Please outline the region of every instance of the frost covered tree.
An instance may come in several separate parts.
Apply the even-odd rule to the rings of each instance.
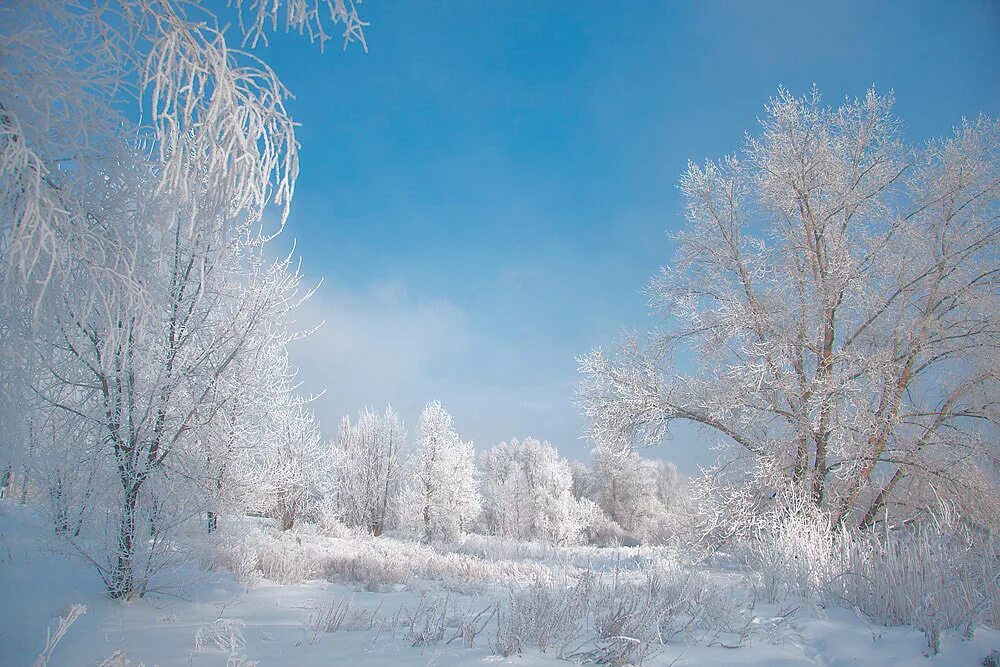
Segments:
[[[252,453],[258,483],[251,497],[259,513],[276,520],[281,530],[290,530],[297,521],[308,513],[317,501],[330,492],[331,460],[329,446],[324,443],[314,416],[303,400],[291,395],[284,405],[275,406],[273,414],[269,416],[270,427],[266,445],[254,449]]]
[[[246,350],[233,358],[230,372],[223,374],[217,381],[219,394],[226,397],[214,417],[199,433],[199,455],[204,455],[204,470],[199,476],[204,480],[207,496],[207,525],[209,533],[217,528],[220,511],[229,510],[241,513],[259,504],[258,491],[263,485],[259,451],[272,447],[281,439],[275,437],[274,419],[290,406],[304,406],[307,401],[297,396],[295,374],[289,363],[288,344],[308,335],[313,331],[298,331],[292,324],[292,317],[303,302],[312,296],[313,290],[301,291],[301,278],[290,253],[284,259],[253,265],[241,290],[241,298],[271,303],[267,317],[259,321],[255,331],[248,331],[253,337]]]
[[[599,490],[599,486],[592,469],[580,460],[573,460],[569,462],[572,479],[572,492],[575,498],[579,499],[584,498],[592,500],[597,498]]]
[[[970,508],[996,492],[995,470],[1000,320],[998,121],[988,118],[962,122],[950,137],[914,147],[902,142],[891,98],[872,91],[835,109],[823,105],[817,93],[797,98],[782,90],[768,105],[759,135],[748,139],[742,153],[702,165],[691,164],[679,183],[686,202],[686,227],[675,236],[676,259],[650,282],[649,296],[663,327],[647,337],[634,336],[616,355],[597,350],[582,358],[580,400],[596,442],[611,446],[660,442],[677,422],[693,423],[729,445],[732,457],[777,471],[777,483],[789,482],[802,489],[837,522],[868,526],[886,513],[911,517],[941,493]],[[678,367],[678,357],[695,360],[691,371]]]
[[[472,443],[463,441],[454,429],[452,417],[438,401],[431,401],[422,411],[418,421],[417,438],[408,476],[404,510],[411,526],[425,541],[450,540],[459,536],[462,531],[469,529],[480,513],[481,502]]]
[[[143,594],[165,530],[201,506],[207,467],[219,473],[218,421],[238,412],[256,378],[238,375],[287,321],[286,294],[265,289],[256,280],[267,238],[262,221],[266,206],[278,204],[284,222],[298,169],[294,124],[284,108],[287,92],[267,65],[226,40],[235,33],[250,47],[280,24],[324,43],[329,25],[343,23],[346,39],[361,38],[361,23],[352,5],[341,0],[232,3],[241,30],[226,32],[208,7],[196,1],[86,3],[37,0],[3,6],[0,24],[0,289],[0,415],[11,433],[25,422],[8,389],[28,385],[35,402],[31,416],[50,429],[66,463],[82,460],[97,464],[93,498],[103,504],[96,514],[117,525],[94,531],[111,537],[104,553],[86,553],[100,569],[114,598]],[[46,470],[45,481],[60,506],[71,486],[60,470]]]
[[[520,441],[514,439],[497,445],[481,456],[481,469],[483,488],[483,520],[488,531],[504,537],[525,540],[543,540],[561,544],[574,543],[579,537],[581,526],[577,504],[572,492],[573,477],[568,462],[559,456],[555,448],[548,443],[530,437]]]
[[[627,532],[636,537],[643,537],[665,510],[659,494],[659,469],[656,462],[644,459],[631,449],[599,446],[594,451],[593,475],[597,486],[597,503],[605,513]]]
[[[177,235],[166,242],[176,243],[171,263],[145,265],[148,288],[140,301],[129,291],[106,291],[105,298],[79,314],[70,305],[56,317],[56,336],[36,340],[40,369],[31,385],[47,423],[62,425],[54,436],[63,439],[63,458],[70,462],[85,454],[103,460],[106,475],[118,491],[104,490],[105,516],[118,521],[109,553],[106,575],[112,596],[125,597],[142,593],[145,575],[136,577],[135,551],[143,527],[161,531],[181,519],[203,490],[190,482],[201,475],[201,462],[220,464],[221,449],[213,447],[216,430],[231,408],[247,401],[273,378],[242,375],[273,342],[286,340],[297,277],[287,273],[279,262],[264,280],[253,276],[245,283],[247,250],[224,251],[220,240],[180,245]],[[95,438],[75,439],[73,433],[97,434]],[[90,554],[93,561],[101,562],[97,554]],[[168,506],[177,512],[165,515]]]
[[[670,462],[664,461],[652,461],[654,475],[656,482],[656,493],[661,503],[665,506],[669,506],[679,493],[682,484],[681,475],[676,465]]]
[[[334,485],[335,501],[345,525],[362,527],[376,536],[380,535],[398,515],[402,458],[406,441],[405,425],[398,414],[389,405],[381,415],[367,409],[360,413],[355,424],[347,416],[342,420],[333,450],[335,475]]]

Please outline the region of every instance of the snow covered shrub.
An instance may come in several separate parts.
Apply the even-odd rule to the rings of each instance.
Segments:
[[[843,527],[831,527],[830,518],[802,494],[790,494],[781,505],[773,506],[756,520],[747,547],[749,566],[755,574],[757,592],[768,602],[772,603],[794,596],[812,600],[826,583],[843,572],[842,542],[849,539]]]
[[[240,536],[231,534],[227,531],[224,535],[217,533],[214,539],[208,546],[206,555],[202,559],[203,565],[210,569],[220,568],[233,574],[237,580],[243,583],[249,588],[254,587],[261,577],[261,573],[258,547],[260,535],[259,531],[251,530]]]
[[[325,536],[336,538],[345,538],[349,536],[351,531],[341,520],[341,511],[337,503],[331,498],[325,498],[315,504],[315,515],[316,525]]]
[[[235,525],[223,525],[215,535],[202,561],[209,567],[231,570],[242,581],[251,583],[262,576],[278,583],[294,583],[313,578],[325,578],[358,585],[371,592],[387,586],[405,585],[417,580],[439,581],[448,586],[467,587],[470,583],[481,586],[549,580],[553,570],[567,566],[552,545],[523,545],[531,549],[547,549],[539,554],[556,562],[549,564],[534,562],[534,552],[506,555],[506,551],[489,554],[475,549],[468,553],[455,552],[457,545],[433,545],[384,537],[350,534],[344,538],[329,537],[308,524],[301,524],[289,531],[279,531],[274,527],[253,523],[248,520]],[[597,556],[597,550],[588,549],[575,556],[581,567]]]
[[[322,575],[322,571],[313,554],[292,544],[279,544],[274,548],[265,550],[259,553],[258,558],[262,575],[267,579],[273,582],[283,584],[298,583],[305,580],[318,578]]]
[[[751,605],[738,589],[731,589],[716,583],[706,574],[671,561],[654,561],[635,576],[624,570],[616,571],[599,606],[602,611],[597,618],[598,637],[604,638],[626,636],[639,643],[669,643],[704,644],[725,641],[735,646],[745,641],[752,618]],[[640,651],[641,647],[637,646],[629,650]]]
[[[209,567],[220,567],[233,573],[240,581],[252,585],[261,577],[283,584],[296,583],[309,579],[322,577],[326,555],[319,542],[295,531],[279,531],[274,528],[242,522],[237,526],[225,526],[217,532],[209,550],[208,563]]]
[[[460,639],[463,646],[467,648],[474,648],[477,639],[494,618],[496,613],[496,609],[494,605],[490,605],[477,611],[471,608],[465,611],[458,619],[458,632],[456,638]]]
[[[586,543],[602,547],[610,547],[623,545],[632,541],[626,531],[620,526],[595,502],[587,498],[579,498],[577,502],[577,513],[583,539]]]
[[[524,646],[533,646],[544,652],[555,651],[559,657],[579,662],[596,662],[600,664],[639,664],[654,653],[657,646],[669,643],[722,643],[735,646],[746,642],[753,618],[749,600],[714,582],[707,576],[673,562],[656,561],[637,571],[618,567],[610,574],[586,570],[572,584],[561,578],[546,584],[539,583],[525,589],[511,588],[506,599],[498,602],[496,635],[491,647],[496,654],[507,655],[521,651]]]
[[[495,615],[494,605],[478,608],[470,605],[460,610],[450,596],[437,591],[426,591],[421,593],[420,600],[412,610],[406,604],[402,605],[391,622],[393,627],[402,626],[405,638],[415,646],[425,647],[440,644],[450,645],[454,643],[466,648],[473,648],[479,636],[489,624]]]
[[[510,589],[505,601],[498,603],[496,635],[493,650],[501,655],[509,655],[515,652],[520,652],[524,644],[533,645],[543,652],[555,649],[560,657],[564,657],[566,651],[585,636],[588,628],[588,617],[592,609],[595,586],[595,576],[593,572],[586,572],[574,583],[563,582],[552,584],[536,583],[524,590]]]
[[[406,628],[406,638],[411,641],[413,646],[426,646],[438,644],[444,640],[448,629],[448,623],[450,616],[453,612],[450,595],[433,592],[423,592],[415,609],[411,610],[404,605],[402,609],[403,623]]]
[[[97,667],[133,667],[134,663],[127,659],[126,653],[121,649],[116,649],[113,654],[105,658]],[[144,667],[143,662],[134,667]]]
[[[80,604],[73,604],[66,610],[65,614],[59,617],[56,628],[54,632],[48,627],[46,631],[46,641],[44,646],[34,663],[34,667],[46,667],[56,646],[65,634],[75,622],[77,620],[87,612],[87,606]]]
[[[366,591],[377,591],[387,585],[405,584],[414,578],[414,563],[403,554],[381,550],[375,545],[369,542],[360,544],[362,550],[352,553],[331,553],[325,563],[324,576],[328,579],[360,584]]]
[[[788,493],[757,518],[748,537],[740,542],[754,577],[756,593],[769,603],[791,598],[855,608],[883,625],[911,625],[925,632],[932,652],[937,651],[942,630],[960,628],[969,636],[980,623],[992,622],[1000,577],[1000,547],[991,531],[968,527],[949,505],[944,505],[929,519],[900,528],[862,531],[841,525],[832,526],[830,516],[801,494]]]
[[[467,535],[459,542],[434,546],[435,550],[445,553],[468,555],[490,562],[516,561],[520,565],[533,567],[544,566],[559,568],[574,567],[582,569],[606,569],[618,561],[633,561],[637,563],[655,556],[675,555],[673,548],[636,546],[630,547],[601,547],[590,545],[563,546],[545,542],[536,542],[505,540],[496,536],[484,535]]]

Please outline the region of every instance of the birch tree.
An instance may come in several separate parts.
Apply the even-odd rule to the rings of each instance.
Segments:
[[[995,495],[998,332],[998,240],[998,122],[990,117],[961,122],[949,137],[913,147],[903,142],[891,98],[871,91],[834,109],[823,105],[817,92],[798,98],[782,90],[767,106],[758,136],[749,137],[741,153],[701,165],[691,164],[679,184],[685,200],[686,226],[675,236],[676,258],[651,281],[647,292],[662,329],[645,336],[632,335],[616,354],[598,349],[581,359],[580,401],[597,442],[619,447],[662,441],[678,421],[692,423],[731,448],[723,463],[738,458],[779,471],[779,477],[801,488],[836,521],[866,526],[886,515],[914,516],[934,494],[943,494],[973,509]],[[679,367],[677,359],[692,360],[692,370]]]
[[[112,464],[119,498],[107,508],[119,520],[105,573],[112,596],[127,597],[144,592],[135,575],[135,547],[143,516],[143,503],[153,509],[160,500],[146,485],[168,489],[172,500],[186,493],[193,501],[203,489],[192,481],[199,479],[201,461],[219,451],[208,449],[219,420],[225,417],[227,409],[242,402],[274,378],[239,373],[255,367],[253,360],[277,339],[283,341],[293,305],[287,290],[297,282],[295,277],[285,277],[282,265],[275,269],[277,283],[244,282],[246,251],[223,250],[220,239],[183,243],[175,233],[172,262],[144,267],[150,287],[140,301],[127,291],[112,293],[79,316],[71,306],[57,318],[57,334],[43,350],[43,368],[33,386],[43,410],[78,429],[99,430],[101,445],[92,452]],[[60,437],[67,438],[75,431],[66,428]]]
[[[231,4],[234,14],[221,22],[208,5],[197,0],[119,0],[102,4],[55,0],[25,0],[0,7],[0,287],[0,302],[12,316],[25,308],[37,316],[45,295],[57,292],[78,263],[88,268],[93,285],[121,276],[105,263],[111,250],[104,232],[108,221],[88,191],[125,156],[131,160],[137,151],[158,166],[149,191],[183,199],[176,215],[190,218],[181,226],[188,237],[198,230],[192,219],[206,197],[223,202],[251,222],[257,222],[268,203],[280,204],[282,222],[287,214],[299,165],[293,123],[284,106],[288,93],[269,66],[246,50],[267,39],[269,30],[297,31],[323,46],[335,26],[343,27],[343,42],[364,41],[363,24],[350,0],[285,0],[278,2],[239,0]],[[171,220],[146,220],[146,224],[166,229]],[[234,17],[239,29],[226,32],[224,22]],[[226,40],[236,35],[235,46]]]
[[[104,516],[118,525],[106,528],[108,550],[79,546],[103,574],[112,597],[141,596],[150,577],[154,552],[166,526],[203,504],[207,468],[218,492],[225,471],[211,457],[221,421],[237,419],[251,387],[269,379],[239,376],[237,369],[260,369],[253,360],[282,333],[290,304],[278,269],[278,290],[266,289],[257,279],[269,233],[262,222],[266,207],[276,206],[280,225],[286,220],[298,170],[295,125],[284,106],[288,93],[272,70],[248,51],[274,29],[296,30],[323,45],[335,24],[344,27],[344,41],[363,41],[362,23],[349,0],[238,1],[230,5],[239,30],[227,30],[206,4],[192,0],[124,0],[100,4],[38,0],[4,5],[0,22],[0,340],[3,425],[21,423],[11,387],[28,385],[47,426],[59,425],[61,444],[70,447],[73,433],[100,434],[89,443],[88,457],[101,463]],[[293,413],[286,419],[285,440],[310,439],[309,418]],[[63,477],[56,477],[55,494],[64,494]],[[139,565],[140,547],[151,557]]]
[[[276,520],[281,530],[290,530],[297,521],[309,512],[316,501],[329,491],[329,479],[331,472],[329,447],[324,445],[316,420],[303,401],[291,395],[286,404],[274,406],[270,416],[271,428],[268,433],[268,444],[254,450],[253,455],[257,465],[259,484],[253,493],[253,501],[261,513]]]

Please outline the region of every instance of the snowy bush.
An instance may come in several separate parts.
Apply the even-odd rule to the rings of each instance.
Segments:
[[[278,583],[295,583],[310,579],[325,578],[359,585],[367,590],[376,591],[383,587],[410,583],[416,580],[432,580],[455,586],[518,583],[550,579],[552,567],[563,567],[560,563],[547,564],[514,559],[489,558],[473,554],[457,553],[418,542],[351,534],[344,538],[328,537],[308,524],[300,524],[288,531],[280,531],[273,527],[245,522],[241,525],[223,527],[215,536],[210,550],[203,560],[207,566],[231,570],[244,583],[253,583],[259,576]]]
[[[849,538],[842,529],[831,528],[830,519],[806,498],[793,494],[787,503],[774,507],[760,516],[752,526],[748,558],[750,568],[756,577],[757,592],[768,602],[774,603],[792,596],[809,599],[814,598],[826,583],[843,572],[844,566],[841,542]]]
[[[196,651],[203,651],[207,648],[214,647],[229,654],[237,654],[245,647],[246,641],[243,635],[245,624],[241,619],[224,619],[220,618],[211,624],[199,627],[195,634],[194,643]]]
[[[319,607],[303,621],[303,627],[309,634],[311,643],[318,643],[324,634],[343,631],[350,632],[371,630],[376,622],[377,610],[355,607],[353,603],[353,597],[334,597],[327,603]]]
[[[623,545],[633,541],[627,532],[616,522],[595,502],[587,498],[580,498],[577,502],[577,511],[582,530],[582,534],[586,543],[602,547],[611,547]]]
[[[406,605],[402,605],[391,621],[394,632],[397,627],[402,630],[403,637],[415,647],[426,647],[441,644],[473,648],[479,636],[491,622],[495,614],[493,604],[483,607],[467,606],[463,609],[450,595],[436,591],[423,591],[416,605],[412,609]]]
[[[612,573],[585,572],[573,582],[538,583],[525,589],[510,589],[507,598],[498,602],[497,625],[491,646],[495,653],[507,656],[532,646],[544,652],[553,651],[560,657],[578,662],[596,662],[600,664],[638,664],[656,652],[656,647],[671,643],[703,643],[727,641],[736,646],[746,641],[753,617],[747,600],[714,583],[706,576],[669,562],[655,562],[640,570],[617,569]]]
[[[443,641],[447,633],[452,603],[449,595],[436,593],[422,593],[417,605],[413,610],[403,607],[402,613],[407,639],[411,641],[413,646],[427,646],[437,644]]]
[[[960,628],[969,636],[983,623],[995,623],[997,590],[1000,579],[1000,548],[993,533],[965,525],[950,506],[944,505],[929,520],[892,530],[860,531],[831,525],[829,516],[805,500],[761,515],[748,546],[748,559],[758,594],[770,603],[792,598],[857,609],[882,625],[911,625],[926,633],[931,651],[937,653],[942,630]]]
[[[351,530],[341,521],[341,511],[340,507],[333,498],[325,498],[315,504],[314,511],[315,519],[317,528],[325,535],[329,537],[342,538],[349,536]]]
[[[384,586],[408,583],[414,576],[414,565],[399,554],[393,554],[371,549],[352,554],[337,553],[330,556],[325,565],[324,576],[329,579],[359,584],[367,591],[378,591]]]
[[[54,632],[49,627],[46,631],[46,641],[44,646],[34,663],[34,667],[46,667],[56,646],[74,623],[87,612],[87,606],[80,604],[73,604],[68,608],[64,614],[59,617],[56,628]]]

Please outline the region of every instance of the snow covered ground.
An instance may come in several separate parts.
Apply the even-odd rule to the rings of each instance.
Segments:
[[[44,645],[47,627],[53,628],[72,603],[85,603],[88,612],[73,625],[51,655],[50,665],[95,665],[121,649],[131,664],[162,665],[288,665],[569,664],[554,645],[543,652],[526,637],[519,654],[498,655],[505,643],[497,616],[509,613],[512,596],[548,575],[547,587],[579,577],[590,563],[605,576],[632,576],[665,554],[654,549],[566,549],[527,545],[499,545],[479,537],[444,552],[390,538],[325,537],[308,530],[279,537],[289,549],[300,549],[305,558],[327,557],[327,576],[294,583],[240,581],[231,574],[194,565],[163,580],[169,587],[127,604],[107,599],[101,579],[85,562],[66,553],[31,509],[0,503],[0,665],[30,665]],[[680,632],[666,645],[651,645],[645,665],[978,665],[992,650],[1000,650],[1000,631],[980,627],[970,641],[956,631],[945,632],[939,655],[928,657],[924,634],[908,627],[887,628],[870,623],[851,610],[785,603],[779,606],[757,604],[737,611],[748,619],[742,640],[724,632]],[[699,579],[733,592],[734,601],[746,592],[738,573],[718,569]],[[387,582],[370,573],[359,576],[362,565],[397,560],[407,563]],[[592,637],[580,636],[573,644],[593,648]],[[254,536],[249,524],[239,527],[239,534]],[[366,561],[359,555],[382,554]],[[484,580],[496,573],[502,581]]]

